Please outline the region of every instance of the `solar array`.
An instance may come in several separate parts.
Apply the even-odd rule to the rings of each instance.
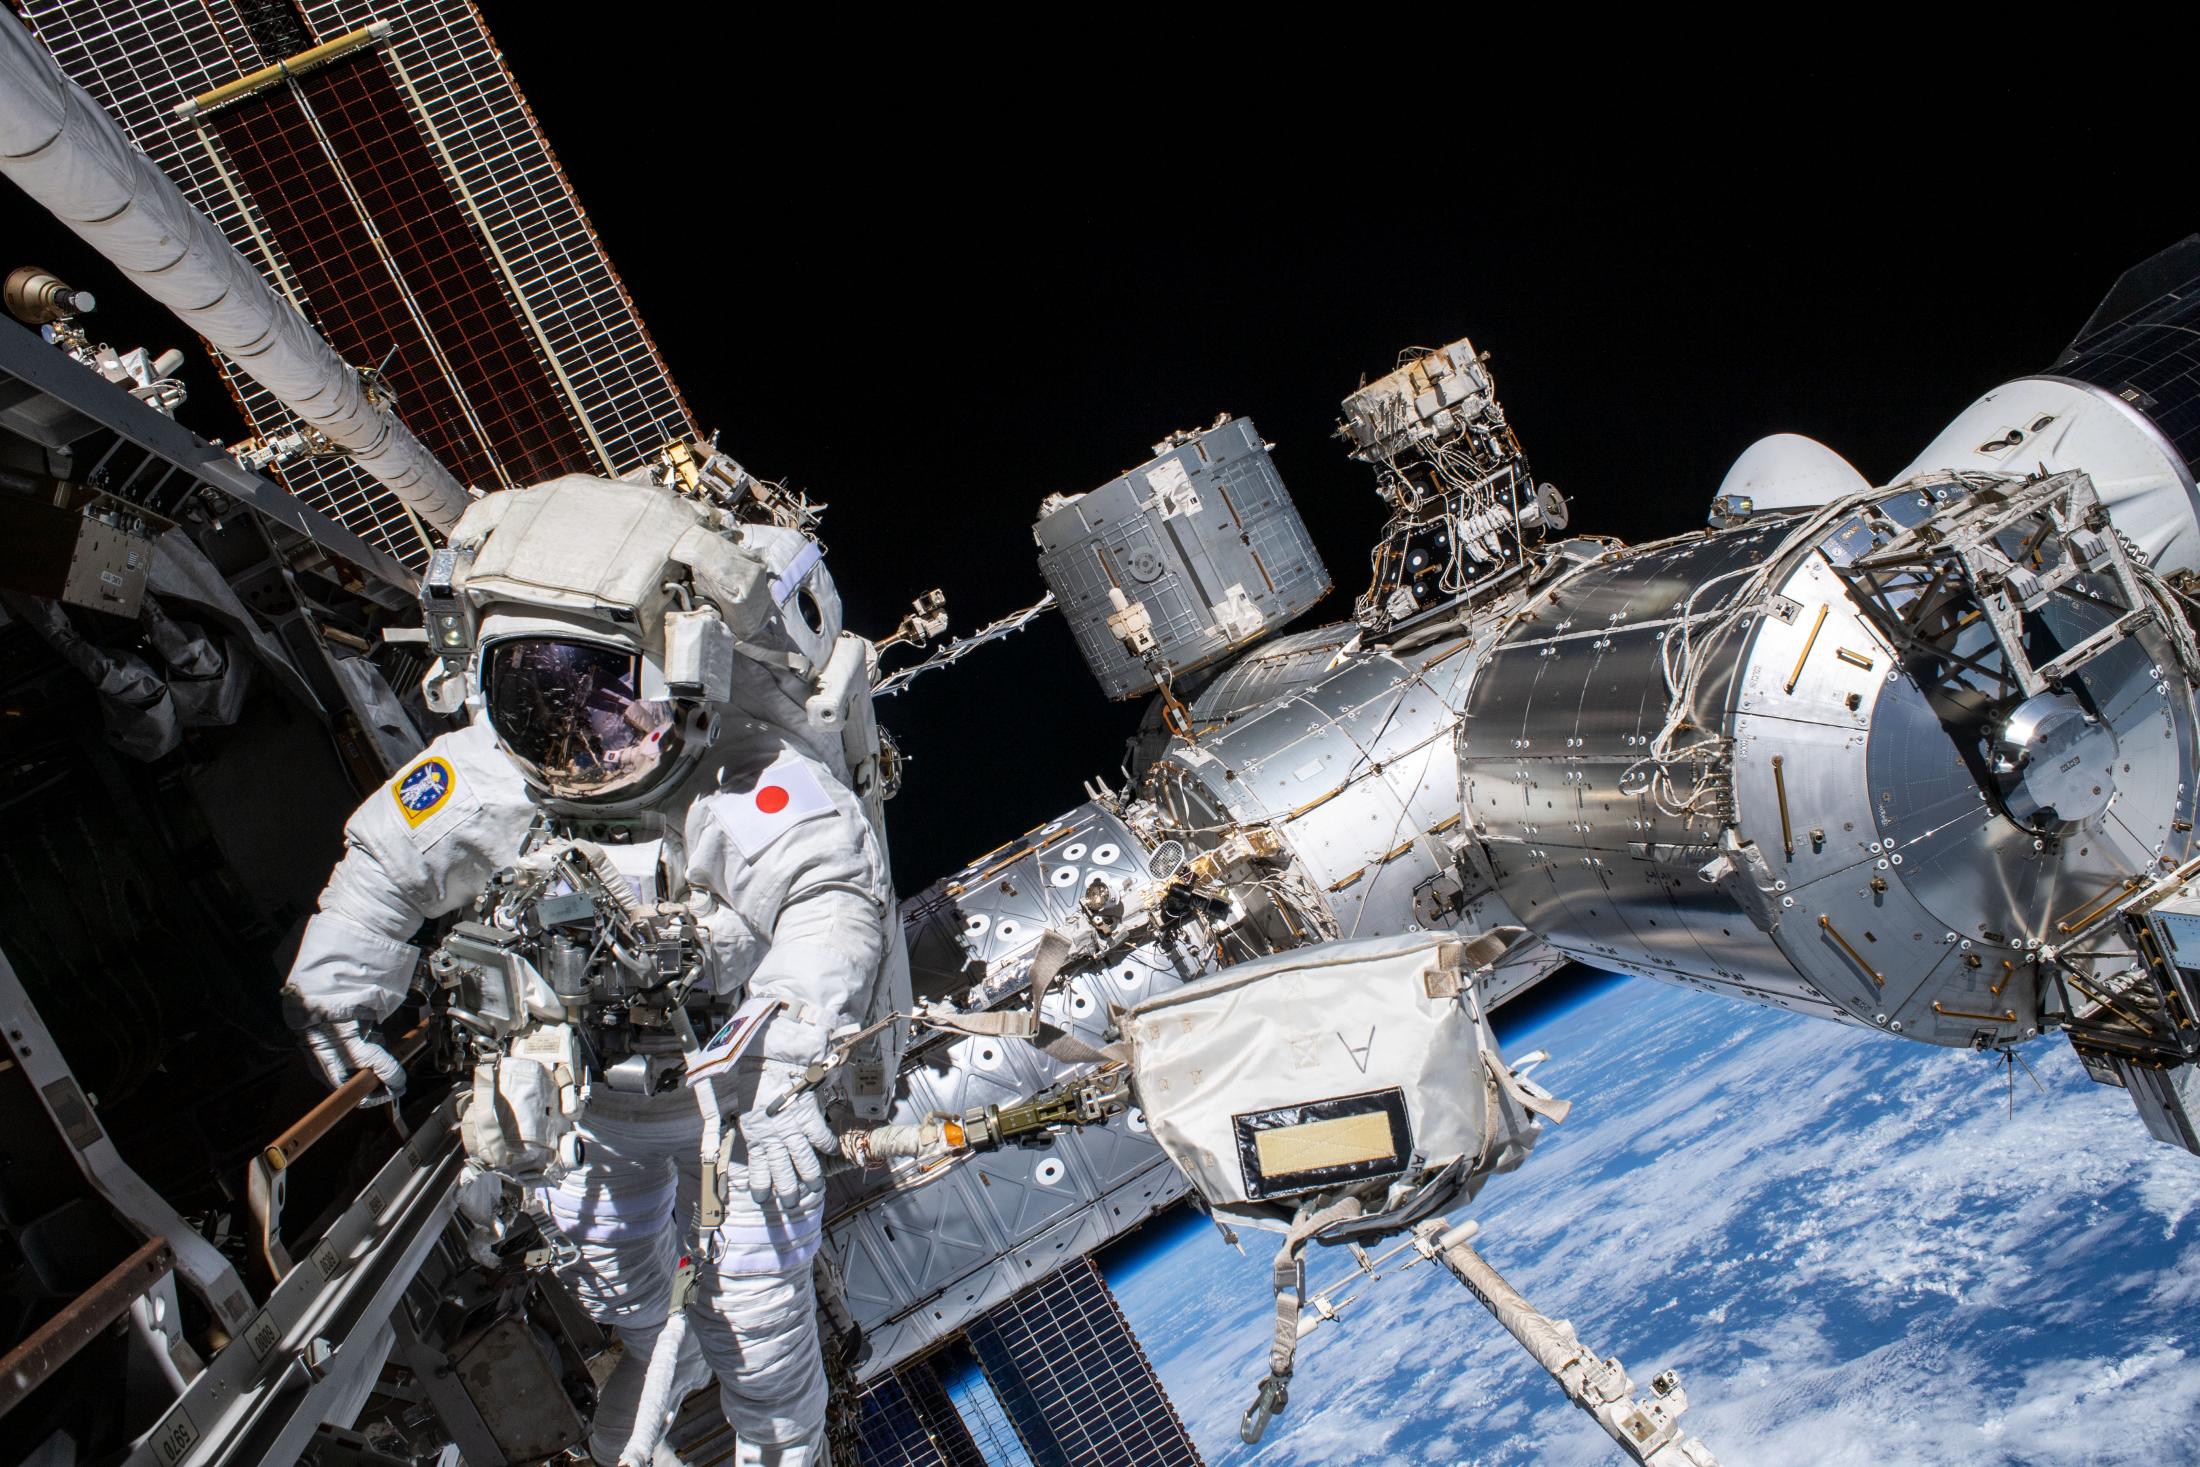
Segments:
[[[1042,1467],[1096,1467],[1100,1464],[1135,1463],[1153,1467],[1200,1463],[1199,1456],[1097,1265],[1086,1256],[985,1314],[966,1331],[970,1342],[1032,1457]]]
[[[486,491],[573,471],[626,473],[669,439],[695,433],[684,402],[473,4],[454,0],[27,0],[24,16],[57,59],[356,368],[380,369],[406,423],[464,481]],[[278,469],[293,492],[399,558],[418,566],[428,547],[427,533],[393,497],[342,457],[298,457]],[[348,53],[187,117],[176,107],[318,44],[355,38]],[[297,423],[268,393],[224,363],[225,374],[255,433],[273,440]],[[356,35],[381,22],[386,35]]]
[[[2105,321],[2099,313],[2049,371],[2054,375],[2091,383],[2126,401],[2149,418],[2180,454],[2189,469],[2200,462],[2200,235],[2162,252],[2126,276],[2144,277],[2145,303]],[[2115,312],[2126,289],[2122,281],[2103,311]]]
[[[862,1467],[991,1467],[968,1425],[942,1385],[930,1360],[920,1360],[901,1367],[864,1393],[862,1408],[860,1451]]]
[[[902,1379],[903,1373],[930,1369],[920,1363],[888,1376],[865,1392],[862,1404],[860,1455],[862,1467],[966,1467],[975,1449],[958,1417],[936,1424],[919,1411],[917,1399]]]
[[[964,1337],[984,1375],[974,1388],[954,1390],[942,1383],[942,1370],[953,1371],[959,1344],[902,1365],[870,1387],[863,1398],[862,1459],[864,1467],[1055,1467],[1196,1467],[1202,1460],[1095,1262],[1086,1256],[995,1307],[968,1326]],[[1014,1440],[1004,1442],[999,1415],[1012,1427]]]

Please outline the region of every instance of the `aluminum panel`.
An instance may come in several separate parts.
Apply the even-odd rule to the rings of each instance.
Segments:
[[[982,983],[988,996],[1000,996],[1019,987],[1030,956],[1049,925],[1077,931],[1085,923],[1078,906],[1092,880],[1106,881],[1130,906],[1152,878],[1146,864],[1148,852],[1121,821],[1103,807],[1089,802],[989,853],[902,903],[901,914],[910,950],[913,986],[920,998],[962,993]]]
[[[1042,576],[1053,589],[1081,653],[1108,696],[1121,699],[1156,687],[1154,674],[1125,648],[1109,625],[1116,593],[1146,609],[1158,659],[1174,673],[1191,672],[1278,629],[1328,592],[1330,579],[1251,421],[1225,418],[1206,430],[1176,435],[1157,447],[1155,457],[1088,493],[1048,501],[1035,528]]]
[[[850,1309],[873,1339],[872,1373],[935,1341],[1075,1253],[1098,1246],[1183,1193],[1182,1181],[1132,1112],[1101,1126],[1068,1131],[1046,1145],[978,1155],[957,1163],[936,1178],[892,1191],[885,1173],[841,1176],[834,1181],[827,1245],[846,1275]],[[1058,1082],[1075,1068],[1019,1041],[969,1037],[926,1045],[908,1062],[892,1118],[903,1122],[1021,1100]],[[1159,951],[1138,949],[1105,965],[1068,974],[1047,1001],[1046,1015],[1093,1044],[1103,1040],[1108,1006],[1130,1003],[1182,979]],[[1057,824],[1033,833],[1036,837],[1077,827]]]
[[[898,1297],[892,1312],[898,1313],[919,1301],[924,1301],[991,1263],[1009,1243],[990,1226],[992,1215],[975,1174],[958,1167],[934,1181],[896,1194],[891,1216],[880,1219],[880,1237],[890,1236],[893,1260],[908,1286]]]

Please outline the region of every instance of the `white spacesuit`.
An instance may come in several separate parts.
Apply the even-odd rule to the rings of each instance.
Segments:
[[[728,1089],[739,1135],[723,1224],[702,1239],[688,1317],[749,1462],[822,1462],[826,1391],[809,1269],[823,1231],[819,1154],[834,1142],[812,1091],[766,1114],[838,1031],[865,1021],[897,945],[886,936],[893,896],[876,811],[852,794],[840,717],[817,717],[819,689],[840,637],[837,601],[812,541],[792,531],[746,526],[667,490],[574,477],[484,498],[465,517],[423,585],[431,644],[445,663],[430,692],[448,704],[463,690],[477,721],[440,739],[365,803],[346,826],[347,848],[308,927],[286,991],[311,1050],[333,1084],[367,1066],[396,1091],[403,1072],[361,1027],[394,1011],[414,978],[420,924],[472,901],[547,817],[551,833],[600,845],[643,902],[674,899],[700,914],[711,961],[711,1002],[689,1001],[702,1034],[744,994],[785,1001]],[[627,1351],[604,1390],[589,1446],[599,1461],[615,1461],[632,1425],[652,1344],[665,1325],[685,1222],[695,1215],[703,1115],[656,1055],[635,1055],[595,1076],[578,1127],[584,1158],[548,1192],[548,1210],[581,1255],[569,1279],[594,1317],[618,1330]]]

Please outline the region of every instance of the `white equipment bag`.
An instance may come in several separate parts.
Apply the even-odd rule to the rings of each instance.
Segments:
[[[1154,1137],[1216,1214],[1273,1231],[1287,1231],[1311,1202],[1323,1208],[1349,1194],[1361,1199],[1370,1218],[1386,1214],[1450,1172],[1458,1173],[1443,1202],[1474,1191],[1486,1175],[1515,1168],[1541,1133],[1534,1114],[1551,1106],[1513,1083],[1474,995],[1470,971],[1503,955],[1509,933],[1472,937],[1423,932],[1295,950],[1235,966],[1125,1010],[1118,1022],[1130,1055],[1134,1094]]]
[[[1304,1246],[1365,1240],[1396,1232],[1475,1194],[1488,1176],[1517,1168],[1541,1134],[1541,1117],[1560,1121],[1568,1107],[1514,1076],[1501,1057],[1475,991],[1474,978],[1523,935],[1512,927],[1477,936],[1422,932],[1294,950],[1232,967],[1124,1010],[1117,1020],[1129,1058],[1133,1094],[1157,1142],[1188,1178],[1215,1217],[1286,1234],[1275,1265],[1277,1321],[1270,1376],[1244,1426],[1249,1442],[1285,1401],[1305,1287]]]

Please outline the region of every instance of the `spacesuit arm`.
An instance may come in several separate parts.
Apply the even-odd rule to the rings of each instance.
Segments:
[[[828,1031],[862,1019],[883,952],[883,901],[853,872],[837,873],[822,861],[802,872],[772,928],[770,948],[750,979],[751,992],[788,998],[790,1005],[808,1004],[818,1012],[818,1022]]]
[[[458,910],[482,888],[494,867],[510,858],[533,815],[514,767],[491,750],[488,731],[471,729],[439,739],[424,756],[363,802],[345,825],[345,852],[320,896],[317,913],[309,922],[289,979],[294,1025],[387,1018],[405,999],[420,954],[411,941],[425,921]],[[403,800],[409,782],[424,770],[442,774],[443,783],[426,787],[431,798],[409,811]]]
[[[757,1051],[744,1062],[737,1126],[746,1146],[748,1192],[760,1205],[809,1207],[823,1178],[819,1158],[837,1147],[814,1090],[802,1084],[806,1066],[825,1057],[831,1031],[864,1016],[883,955],[891,891],[879,845],[853,796],[818,763],[788,752],[765,770],[752,790],[726,790],[695,803],[689,823],[689,885],[717,892],[768,948],[746,977],[750,995],[784,1000],[787,1006],[766,1025]]]
[[[286,985],[300,1011],[292,1017],[296,1025],[353,1019],[376,1020],[386,1017],[403,1002],[420,953],[410,941],[428,915],[413,905],[380,859],[365,845],[352,838],[319,899],[319,909],[309,921]]]

